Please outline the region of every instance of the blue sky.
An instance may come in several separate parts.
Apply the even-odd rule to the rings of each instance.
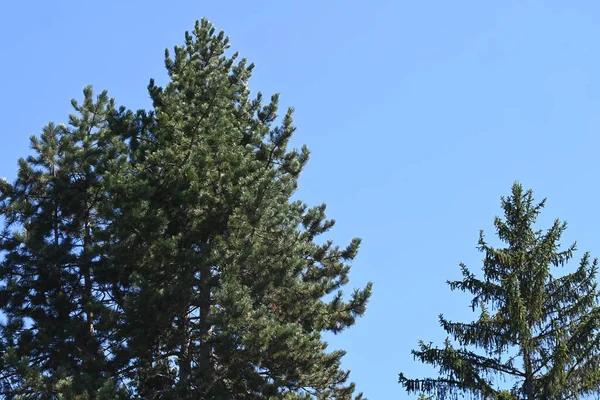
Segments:
[[[202,1],[108,0],[100,2],[63,1],[5,2],[0,6],[0,33],[2,92],[0,99],[0,176],[15,177],[17,157],[28,153],[28,137],[50,121],[65,122],[70,111],[69,98],[81,98],[81,90],[87,83],[106,90],[122,104],[135,109],[149,106],[146,86],[151,76],[164,83],[163,48],[182,43],[184,31],[192,28],[195,20],[205,16],[231,37],[232,47],[257,65],[250,88],[268,94],[279,91],[284,104],[296,107],[297,145],[307,143],[313,155],[302,180],[299,196],[310,204],[328,203],[330,216],[339,221],[331,236],[342,245],[353,236],[363,237],[363,248],[354,266],[351,287],[374,281],[374,293],[367,315],[352,329],[331,340],[331,345],[349,350],[345,362],[358,386],[372,400],[408,397],[397,383],[398,372],[417,377],[429,370],[413,361],[409,352],[419,338],[440,342],[444,338],[436,318],[441,311],[450,318],[471,318],[466,297],[449,291],[444,282],[459,277],[458,263],[462,261],[477,271],[481,257],[475,248],[479,228],[492,237],[492,218],[500,212],[499,199],[516,179],[549,201],[543,223],[559,217],[570,221],[564,244],[577,239],[579,248],[600,256],[597,172],[600,124],[600,60],[598,49],[600,3],[589,1],[352,1]]]

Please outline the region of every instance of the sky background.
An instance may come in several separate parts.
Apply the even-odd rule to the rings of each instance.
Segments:
[[[598,50],[600,3],[595,1],[365,1],[347,0],[211,1],[3,1],[0,6],[0,75],[2,82],[0,101],[0,176],[15,178],[17,157],[28,154],[29,138],[50,121],[67,122],[71,98],[82,99],[82,87],[91,83],[98,91],[106,88],[119,104],[135,109],[150,106],[146,88],[150,77],[164,83],[163,49],[183,43],[184,31],[192,29],[195,20],[205,16],[231,37],[232,48],[257,65],[251,84],[252,91],[280,92],[283,105],[296,107],[296,145],[307,144],[313,155],[300,183],[299,197],[311,204],[328,203],[329,215],[338,221],[330,237],[342,245],[356,235],[364,242],[353,268],[351,288],[374,281],[374,294],[367,313],[352,329],[330,340],[331,346],[349,350],[344,361],[359,389],[372,400],[417,398],[405,394],[397,383],[399,371],[416,378],[431,371],[413,361],[410,351],[420,338],[440,343],[445,338],[436,318],[440,312],[452,319],[472,319],[466,296],[450,292],[444,281],[459,278],[459,261],[478,271],[481,258],[475,247],[480,228],[493,237],[492,220],[500,213],[499,196],[509,194],[511,183],[517,180],[549,202],[541,226],[546,228],[555,216],[570,221],[564,244],[577,239],[580,249],[600,255],[598,197],[598,156],[600,124],[600,58]]]

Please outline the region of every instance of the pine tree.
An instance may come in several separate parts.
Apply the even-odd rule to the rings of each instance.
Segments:
[[[495,248],[489,245],[481,232],[477,248],[484,254],[481,280],[465,266],[461,265],[463,280],[448,282],[451,289],[468,292],[474,295],[471,304],[473,311],[480,309],[480,316],[472,323],[451,322],[441,315],[440,323],[449,336],[441,348],[421,341],[418,350],[413,351],[414,358],[439,369],[439,377],[426,379],[409,379],[400,373],[400,382],[409,393],[427,392],[441,399],[467,393],[483,399],[576,399],[586,395],[597,394],[600,387],[600,315],[596,282],[597,262],[586,252],[574,272],[558,276],[554,271],[568,262],[573,256],[575,245],[561,250],[560,240],[567,224],[556,220],[547,231],[536,230],[535,223],[546,201],[535,202],[531,191],[524,191],[521,185],[513,184],[511,196],[502,199],[504,219],[497,217],[494,222],[498,238],[507,245],[503,248]],[[506,382],[514,384],[511,390],[499,390]]]
[[[150,83],[149,90],[155,108],[150,112],[123,111],[113,124],[129,145],[132,170],[120,189],[119,202],[120,218],[114,226],[114,235],[121,238],[113,250],[115,264],[128,271],[114,296],[125,299],[127,317],[122,332],[129,340],[134,368],[129,378],[141,396],[184,399],[327,398],[350,399],[355,386],[348,383],[348,373],[339,367],[344,351],[327,351],[322,332],[342,332],[364,313],[372,285],[345,297],[340,289],[348,282],[349,262],[356,256],[360,240],[356,239],[343,249],[329,241],[318,244],[315,239],[333,227],[334,222],[325,218],[325,205],[310,208],[301,201],[291,201],[300,174],[309,157],[308,149],[290,150],[286,149],[295,129],[290,108],[278,124],[278,94],[265,104],[260,93],[252,99],[247,85],[254,66],[235,54],[228,55],[228,38],[205,20],[197,23],[192,34],[187,33],[185,46],[176,47],[172,58],[167,50],[166,67],[171,81],[163,88]]]
[[[19,177],[13,184],[1,183],[0,213],[6,222],[0,245],[0,309],[7,319],[0,327],[1,370],[0,387],[6,398],[297,399],[353,398],[354,386],[341,364],[344,351],[330,351],[321,334],[342,332],[364,313],[372,285],[345,295],[343,291],[360,242],[357,238],[343,249],[321,238],[335,223],[325,217],[325,205],[312,207],[293,199],[301,172],[309,157],[308,149],[287,149],[294,130],[292,109],[278,117],[278,94],[265,103],[260,92],[252,98],[248,86],[253,65],[228,52],[228,38],[203,19],[171,57],[167,51],[166,66],[170,79],[165,87],[149,84],[154,109],[134,112],[122,107],[118,110],[104,92],[95,100],[87,88],[83,106],[73,102],[77,112],[69,127],[49,125],[39,138],[31,138],[35,155],[20,161]]]
[[[0,328],[2,356],[0,360],[0,393],[6,398],[111,398],[120,394],[111,378],[117,366],[109,348],[114,345],[111,335],[114,313],[103,286],[105,263],[105,243],[100,239],[103,228],[104,194],[103,176],[118,160],[116,141],[110,139],[105,123],[114,105],[105,92],[95,99],[90,88],[85,88],[84,104],[72,103],[77,113],[71,116],[70,126],[49,124],[39,137],[31,137],[32,155],[19,161],[18,177],[14,183],[2,182],[0,188],[0,211],[5,224],[0,243],[4,256],[0,264],[0,308],[5,318]]]

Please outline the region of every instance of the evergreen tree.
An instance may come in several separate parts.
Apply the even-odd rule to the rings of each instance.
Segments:
[[[130,378],[139,394],[156,398],[232,399],[279,398],[351,398],[355,385],[347,383],[349,373],[339,368],[344,351],[328,351],[321,337],[323,332],[342,332],[364,313],[371,285],[345,298],[340,289],[348,282],[349,262],[356,256],[360,240],[355,239],[343,249],[328,241],[319,245],[314,239],[331,229],[334,222],[325,218],[325,205],[310,208],[300,201],[291,201],[301,172],[309,157],[308,149],[290,150],[286,149],[294,131],[292,110],[288,110],[278,125],[278,94],[264,105],[261,93],[252,99],[247,85],[254,66],[227,53],[229,39],[205,20],[196,24],[193,34],[186,33],[186,45],[175,48],[173,57],[166,53],[166,67],[171,81],[163,89],[152,82],[148,88],[155,108],[151,113],[122,111],[113,124],[129,144],[132,170],[120,189],[119,202],[120,217],[113,227],[118,244],[114,248],[114,264],[127,271],[114,296],[126,299],[126,314],[123,335],[128,338],[134,367]]]
[[[112,398],[119,393],[111,377],[117,366],[110,350],[116,345],[112,338],[114,312],[103,285],[106,247],[100,233],[104,229],[105,195],[103,176],[118,160],[118,142],[111,140],[106,128],[107,117],[114,105],[104,92],[95,101],[91,89],[86,87],[84,103],[80,105],[73,101],[77,114],[71,116],[71,127],[48,125],[39,137],[31,137],[32,155],[19,161],[18,177],[14,183],[0,182],[0,211],[5,224],[0,243],[4,256],[0,264],[0,306],[5,321],[0,326],[2,356],[0,360],[0,393],[6,398]]]
[[[353,398],[354,386],[340,364],[344,351],[329,351],[321,336],[325,332],[340,333],[364,313],[372,285],[345,295],[342,291],[360,243],[357,238],[344,248],[318,238],[335,225],[325,217],[325,206],[310,207],[298,200],[291,200],[310,152],[287,148],[295,129],[290,109],[279,119],[277,94],[265,103],[260,93],[252,97],[247,85],[254,66],[228,52],[228,38],[203,19],[171,57],[167,51],[166,66],[170,79],[165,88],[149,83],[152,111],[116,109],[104,92],[96,101],[86,88],[84,105],[74,104],[79,116],[71,117],[71,127],[49,125],[40,137],[31,139],[35,155],[20,162],[20,173],[15,183],[1,183],[1,214],[7,223],[0,243],[4,255],[0,267],[0,310],[7,316],[0,328],[2,353],[0,387],[7,398],[300,399]]]
[[[409,379],[400,373],[400,382],[408,392],[435,394],[439,400],[466,392],[483,399],[575,399],[598,393],[600,380],[600,312],[597,306],[598,296],[596,281],[597,262],[584,253],[575,272],[558,276],[553,272],[556,268],[565,265],[573,256],[575,245],[561,250],[560,239],[567,225],[557,219],[547,231],[536,230],[535,223],[546,202],[535,203],[531,190],[524,192],[520,184],[514,184],[511,196],[502,199],[504,219],[497,217],[494,223],[499,239],[507,245],[503,249],[489,246],[481,232],[478,247],[483,254],[483,278],[476,277],[465,265],[461,265],[463,280],[449,282],[450,289],[470,292],[473,296],[471,308],[480,310],[480,316],[472,323],[452,322],[440,315],[440,323],[449,336],[442,348],[421,341],[418,350],[413,351],[414,357],[422,362],[439,368],[439,377],[426,379]],[[510,391],[498,389],[505,382],[514,383]]]

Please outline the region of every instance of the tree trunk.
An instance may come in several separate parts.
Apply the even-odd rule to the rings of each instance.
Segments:
[[[185,399],[189,398],[189,378],[191,371],[190,342],[190,324],[189,307],[186,303],[181,315],[182,325],[182,340],[180,348],[179,363],[179,376],[180,394],[181,398]]]
[[[211,303],[211,285],[212,275],[210,266],[201,266],[200,273],[201,280],[199,297],[199,336],[200,340],[199,353],[199,358],[198,363],[203,382],[210,387],[214,367],[211,358],[212,348],[209,342],[210,338],[211,326],[209,318]]]
[[[524,353],[525,375],[525,379],[524,386],[526,398],[528,400],[536,400],[534,397],[534,379],[533,375],[531,362],[531,358],[529,353]]]
[[[89,304],[92,298],[92,284],[90,263],[91,263],[89,252],[91,244],[90,241],[90,234],[89,212],[85,215],[84,230],[84,238],[82,259],[82,263],[81,267],[84,280],[83,308],[86,316],[86,321],[90,336],[93,337],[95,331],[93,319],[94,317],[93,311],[90,310]]]

